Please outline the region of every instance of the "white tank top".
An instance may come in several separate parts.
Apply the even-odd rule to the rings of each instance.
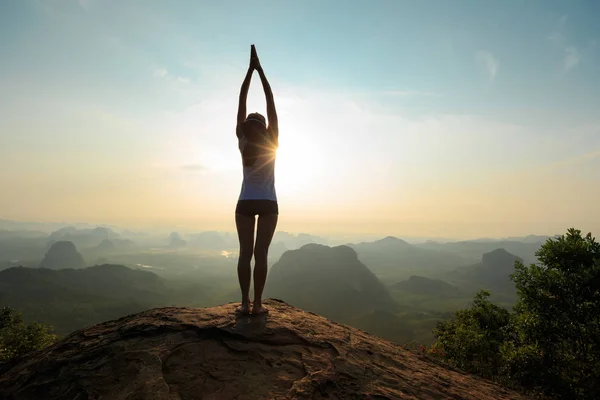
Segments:
[[[266,152],[262,152],[257,157],[253,165],[244,167],[242,158],[243,172],[243,180],[239,200],[268,200],[277,201],[275,186],[275,168],[276,150]],[[244,135],[240,135],[238,139],[238,146],[241,154],[243,154],[244,149],[248,142]]]

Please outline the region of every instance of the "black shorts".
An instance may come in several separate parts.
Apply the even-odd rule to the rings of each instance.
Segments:
[[[277,201],[269,200],[238,200],[236,207],[235,214],[241,214],[247,216],[253,217],[257,215],[261,216],[270,215],[278,215],[278,205]]]

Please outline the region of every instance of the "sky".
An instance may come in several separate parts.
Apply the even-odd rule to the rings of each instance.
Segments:
[[[276,184],[280,213],[278,230],[324,234],[346,232],[402,236],[464,238],[563,233],[571,227],[600,234],[600,24],[599,1],[335,1],[240,1],[2,0],[0,10],[0,218],[29,221],[93,222],[138,227],[165,225],[204,230],[234,231],[234,210],[241,186],[242,164],[234,131],[240,86],[249,64],[250,44],[254,44],[274,92],[280,127],[280,143],[276,164]],[[247,110],[265,113],[265,100],[257,73],[253,76]]]

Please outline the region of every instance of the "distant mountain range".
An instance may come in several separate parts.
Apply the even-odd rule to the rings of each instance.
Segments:
[[[409,243],[395,237],[390,236],[373,242],[366,242],[348,245],[356,251],[360,260],[381,279],[385,281],[396,281],[406,278],[411,275],[435,274],[441,271],[453,269],[457,267],[473,263],[476,259],[445,250],[424,248]]]
[[[523,259],[524,262],[528,264],[537,262],[537,258],[535,254],[540,247],[550,237],[530,236],[521,241],[513,240],[493,240],[471,241],[466,241],[443,243],[428,242],[417,246],[424,249],[444,251],[449,252],[470,258],[479,258],[485,253],[501,248]]]
[[[62,229],[66,227],[72,227],[76,229],[82,229],[86,230],[93,229],[100,226],[96,224],[82,223],[48,222],[31,222],[17,221],[5,219],[0,219],[0,230],[25,231],[39,231],[47,233]],[[106,227],[110,229],[115,229],[117,228],[103,224],[102,227]]]

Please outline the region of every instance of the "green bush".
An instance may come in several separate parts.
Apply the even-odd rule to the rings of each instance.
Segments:
[[[518,293],[518,301],[511,313],[487,301],[489,293],[482,291],[477,294],[471,308],[456,312],[453,320],[440,323],[434,331],[436,341],[429,351],[445,359],[448,363],[466,371],[531,391],[573,399],[600,398],[600,244],[589,234],[584,237],[579,230],[569,229],[567,234],[555,239],[549,239],[536,253],[540,263],[526,266],[517,260],[512,278]]]
[[[24,323],[22,315],[9,307],[3,307],[0,313],[0,362],[5,362],[21,356],[31,351],[43,349],[56,341],[57,337],[52,332],[52,328],[48,326],[34,322],[28,325]]]
[[[466,371],[488,378],[492,378],[498,374],[502,366],[502,361],[500,355],[500,349],[503,343],[510,338],[511,331],[511,316],[508,310],[499,307],[488,300],[490,293],[482,290],[475,295],[473,306],[469,309],[457,311],[453,320],[438,323],[434,333],[436,340],[433,346],[432,351],[442,354],[450,364]]]

